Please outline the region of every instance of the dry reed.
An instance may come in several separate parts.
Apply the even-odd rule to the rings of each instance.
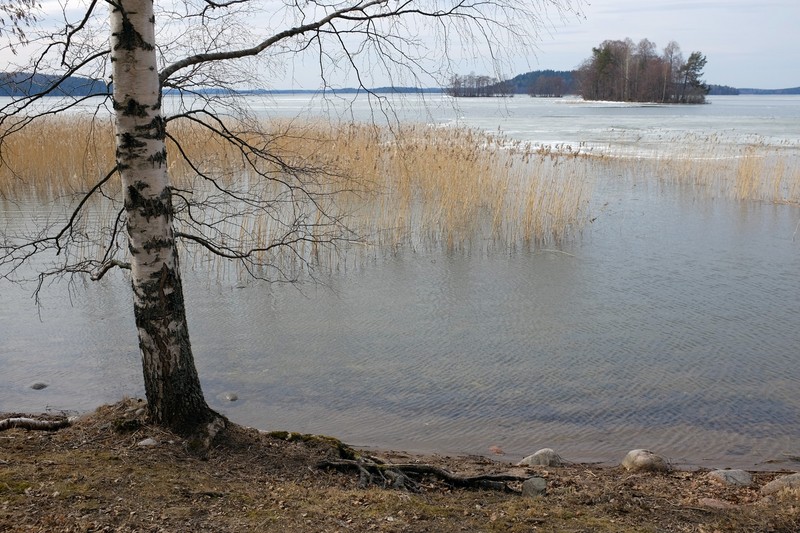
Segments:
[[[403,246],[444,246],[450,249],[510,247],[559,241],[579,231],[586,219],[595,175],[626,175],[647,177],[692,189],[692,193],[741,200],[800,203],[800,177],[798,147],[752,142],[741,146],[725,144],[715,137],[685,137],[673,140],[686,149],[656,157],[613,157],[550,147],[539,148],[470,130],[409,124],[390,129],[367,124],[333,124],[328,122],[280,121],[263,124],[227,124],[247,145],[242,149],[222,140],[219,136],[185,119],[169,123],[169,169],[176,191],[190,205],[205,205],[205,210],[194,209],[192,221],[181,212],[178,223],[201,225],[218,241],[239,241],[246,247],[262,248],[286,236],[299,222],[312,238],[291,248],[260,252],[256,260],[271,264],[300,257],[305,261],[333,263],[340,259],[333,250],[315,243],[351,240],[371,246],[355,247],[376,254]],[[44,119],[3,140],[0,167],[0,198],[38,203],[60,198],[65,212],[114,166],[112,120],[74,115]],[[105,184],[93,207],[92,220],[113,219],[120,208],[117,179]],[[269,210],[238,202],[218,193],[217,186],[235,190],[237,195],[269,200]],[[107,241],[108,232],[93,230],[98,248]],[[93,225],[82,218],[79,230],[91,235]],[[300,185],[311,195],[296,194]],[[353,232],[343,236],[342,227]]]
[[[334,240],[332,220],[338,221],[374,253],[402,246],[444,245],[455,250],[485,243],[504,246],[564,239],[582,226],[591,188],[592,160],[529,151],[521,145],[470,130],[408,125],[392,130],[364,124],[333,124],[322,122],[273,122],[258,130],[229,124],[249,146],[243,151],[185,119],[170,124],[168,132],[180,144],[168,141],[169,169],[176,191],[212,208],[193,212],[194,224],[204,224],[215,238],[234,238],[256,249],[286,235],[286,217],[297,217],[298,201],[307,225],[321,242]],[[0,169],[0,196],[39,202],[57,197],[77,199],[113,167],[112,123],[76,116],[44,120],[5,140],[3,147],[4,160]],[[219,197],[207,179],[198,178],[198,169],[222,186],[256,198],[272,198],[269,211],[254,209]],[[103,188],[101,216],[112,217],[118,208],[119,185],[110,183]],[[325,250],[309,241],[283,253],[318,260]],[[297,195],[294,185],[301,185],[313,196],[313,201]],[[263,252],[259,260],[273,263],[277,260]],[[254,150],[268,155],[264,158],[253,157]]]
[[[645,168],[646,173],[657,176],[663,182],[690,187],[698,193],[708,197],[723,198],[741,201],[756,201],[786,204],[800,204],[800,147],[789,143],[774,145],[758,139],[750,139],[740,144],[728,144],[715,135],[707,136],[688,135],[669,142],[682,148],[680,154],[667,153],[658,158],[654,168]]]

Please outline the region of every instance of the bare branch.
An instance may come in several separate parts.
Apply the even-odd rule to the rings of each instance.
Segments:
[[[127,270],[131,270],[131,265],[129,262],[125,262],[114,259],[108,260],[102,263],[100,267],[91,273],[90,279],[93,281],[97,281],[103,278],[106,273],[113,268],[116,267]]]
[[[316,30],[338,18],[344,18],[347,14],[355,12],[362,12],[373,6],[385,4],[388,0],[371,0],[338,10],[313,23],[303,25],[280,32],[252,47],[244,49],[221,52],[215,52],[195,55],[173,63],[161,71],[159,76],[162,84],[176,72],[182,69],[193,65],[257,55],[273,44],[292,37]]]

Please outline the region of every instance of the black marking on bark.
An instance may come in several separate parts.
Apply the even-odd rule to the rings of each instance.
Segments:
[[[166,137],[166,121],[160,115],[156,115],[148,124],[138,127],[144,132],[142,135],[148,138],[162,140]]]
[[[157,197],[151,198],[146,198],[140,193],[140,189],[135,184],[128,187],[128,193],[125,199],[125,208],[129,211],[136,210],[140,216],[147,218],[166,216],[172,216],[171,194],[169,188],[165,188]]]
[[[116,37],[116,43],[113,50],[134,50],[138,48],[149,51],[154,49],[153,45],[145,41],[131,22],[126,12],[120,8],[114,10],[119,11],[122,19],[121,31],[112,33],[112,37]]]
[[[145,142],[141,141],[135,136],[130,133],[126,132],[121,134],[121,141],[119,144],[119,151],[130,152],[138,148],[142,148],[146,146]]]
[[[166,239],[152,239],[143,243],[142,245],[143,249],[149,252],[155,250],[166,248],[172,248],[174,245],[174,239],[164,238]]]
[[[124,116],[134,116],[142,118],[147,117],[147,106],[139,103],[134,98],[130,98],[122,105],[118,104],[115,100],[114,105],[114,110],[120,110]]]
[[[149,160],[154,164],[159,166],[166,163],[167,157],[166,148],[149,157]]]

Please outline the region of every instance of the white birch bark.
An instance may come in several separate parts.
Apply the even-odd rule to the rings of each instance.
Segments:
[[[203,397],[191,350],[172,224],[173,218],[169,177],[167,172],[165,142],[165,123],[161,115],[161,90],[157,67],[154,30],[153,0],[115,0],[111,5],[113,95],[116,124],[117,163],[123,186],[129,244],[134,305],[149,413],[153,421],[184,433],[192,433],[215,417]]]

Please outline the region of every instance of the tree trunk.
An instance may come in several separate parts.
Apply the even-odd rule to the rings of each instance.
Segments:
[[[127,221],[135,318],[139,340],[149,414],[153,422],[186,435],[201,431],[220,417],[208,407],[202,392],[191,349],[174,235],[170,184],[166,166],[165,123],[161,115],[161,89],[157,70],[154,27],[153,0],[117,0],[111,4],[111,32],[113,87],[113,101],[116,120],[117,164],[122,181]]]

